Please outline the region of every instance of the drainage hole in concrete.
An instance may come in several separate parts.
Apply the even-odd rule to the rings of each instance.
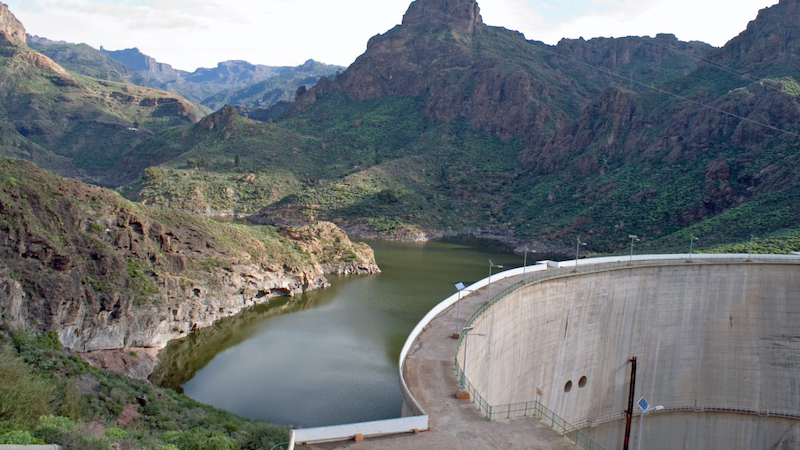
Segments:
[[[580,388],[582,388],[586,386],[587,382],[587,378],[586,376],[582,376],[579,380],[579,382],[578,384]]]
[[[566,392],[570,392],[573,384],[571,380],[570,380],[565,384],[564,391]]]

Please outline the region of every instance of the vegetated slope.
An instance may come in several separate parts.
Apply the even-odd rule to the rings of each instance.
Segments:
[[[798,0],[786,0],[762,12],[743,34],[720,50],[698,42],[682,43],[669,34],[648,38],[565,40],[555,47],[524,39],[521,34],[483,24],[475,1],[418,0],[410,5],[401,25],[370,40],[366,53],[333,80],[322,79],[271,125],[306,137],[309,147],[297,146],[297,164],[325,157],[319,177],[299,178],[298,191],[269,206],[259,219],[267,222],[299,209],[311,216],[325,217],[351,227],[388,231],[418,226],[435,235],[444,229],[475,231],[478,226],[527,239],[567,244],[579,233],[599,252],[623,247],[630,233],[644,237],[654,246],[682,247],[684,229],[746,204],[776,220],[767,222],[740,221],[707,233],[704,243],[725,242],[796,226],[798,215],[795,206],[767,210],[796,186],[797,116],[796,25]],[[210,163],[198,182],[194,173],[182,172],[184,190],[230,172],[230,167]],[[292,171],[292,162],[277,161],[247,169],[253,172]],[[235,153],[233,145],[218,140],[216,151],[203,154],[207,161]],[[151,193],[161,189],[150,180]]]
[[[48,57],[67,70],[94,78],[103,80],[134,84],[147,87],[153,87],[143,77],[125,65],[115,60],[100,50],[95,49],[87,44],[73,44],[62,41],[54,41],[43,37],[27,35],[27,45],[32,49]]]
[[[377,271],[371,249],[363,244],[352,244],[343,232],[329,223],[317,223],[303,227],[276,228],[215,222],[186,213],[131,203],[111,191],[55,176],[24,161],[0,159],[0,293],[1,324],[11,330],[55,330],[65,348],[82,352],[133,347],[162,348],[169,340],[181,337],[194,329],[210,325],[219,318],[231,316],[246,307],[264,302],[277,295],[290,295],[326,286],[325,273],[373,273]]]
[[[223,449],[260,450],[288,440],[288,428],[238,416],[195,401],[185,396],[142,380],[137,380],[91,366],[76,356],[60,349],[57,337],[51,332],[35,335],[22,331],[10,334],[3,329],[0,333],[0,371],[3,381],[0,391],[0,441],[6,444],[57,444],[66,448],[88,450],[139,449]]]
[[[94,79],[70,73],[47,57],[28,48],[25,43],[25,29],[4,5],[0,5],[0,14],[3,18],[0,35],[0,127],[3,131],[0,141],[0,154],[30,159],[42,166],[62,174],[105,185],[118,185],[132,179],[146,165],[161,162],[158,158],[135,166],[118,164],[120,157],[155,133],[174,126],[196,122],[200,115],[196,107],[176,94],[141,87]]]
[[[162,89],[177,92],[190,100],[216,110],[227,104],[248,107],[268,107],[281,100],[293,99],[298,87],[314,85],[319,77],[334,74],[342,68],[339,66],[329,65],[310,60],[297,67],[283,66],[278,67],[254,64],[244,61],[229,61],[221,62],[214,68],[200,68],[192,72],[175,69],[170,64],[160,63],[153,58],[144,54],[136,48],[114,51],[102,50],[105,54],[130,68],[150,83]]]

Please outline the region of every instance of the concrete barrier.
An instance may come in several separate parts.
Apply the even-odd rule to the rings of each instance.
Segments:
[[[626,406],[631,355],[639,358],[636,396],[645,395],[652,403],[666,406],[666,411],[645,420],[649,448],[752,448],[774,441],[793,448],[800,444],[800,423],[793,418],[800,413],[800,270],[800,258],[795,255],[725,255],[688,254],[597,258],[560,262],[552,276],[512,290],[473,320],[472,327],[487,338],[470,340],[467,379],[491,407],[539,400],[572,424],[587,424],[594,438],[609,448],[617,448],[621,436],[619,414]],[[701,405],[717,405],[705,413]],[[780,417],[769,415],[769,411],[781,411]],[[664,419],[671,414],[682,419]],[[458,358],[463,364],[462,348]]]
[[[364,437],[371,437],[395,434],[418,432],[427,428],[427,416],[416,416],[413,417],[367,422],[340,425],[324,427],[301,429],[293,430],[296,443],[305,444],[319,443],[351,439],[358,434]]]
[[[429,429],[428,415],[413,396],[404,377],[405,361],[416,340],[434,318],[456,303],[460,297],[455,293],[438,304],[425,315],[410,333],[401,351],[398,364],[400,389],[403,400],[402,417],[397,419],[314,428],[292,430],[292,438],[288,448],[294,450],[295,442],[330,442],[350,439],[357,434],[367,437],[381,435],[406,433],[417,430],[422,431]],[[649,255],[619,256],[581,259],[558,262],[544,261],[525,267],[521,267],[493,274],[490,281],[495,282],[507,278],[561,268],[576,266],[578,270],[591,266],[628,262],[640,263],[644,261],[678,262],[690,259],[735,260],[745,260],[749,255],[737,255],[673,254],[671,255]],[[490,280],[488,277],[469,285],[465,290],[473,292],[488,285]],[[800,257],[791,255],[783,256],[769,255],[770,259],[800,261]],[[760,255],[752,255],[752,259],[764,258]]]

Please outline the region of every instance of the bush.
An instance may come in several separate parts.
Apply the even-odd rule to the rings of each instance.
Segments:
[[[24,428],[33,428],[40,416],[49,412],[48,404],[53,394],[53,388],[40,378],[33,368],[26,363],[12,350],[7,347],[1,347],[0,352],[0,397],[0,420],[16,422]]]
[[[106,429],[105,435],[110,439],[117,440],[123,440],[127,438],[129,434],[125,430],[115,427],[111,427]]]
[[[199,428],[194,428],[186,432],[173,431],[171,432],[166,432],[162,434],[162,440],[175,445],[181,450],[233,450],[237,448],[237,442],[218,431],[212,431]]]
[[[277,443],[286,442],[289,440],[288,430],[284,427],[276,425],[266,424],[256,428],[248,433],[242,444],[242,450],[253,450],[268,449]]]
[[[40,418],[39,425],[34,432],[34,436],[43,440],[47,443],[59,444],[70,449],[93,450],[114,450],[108,439],[104,437],[100,438],[81,432],[69,418],[61,416],[47,415]]]
[[[45,444],[45,441],[42,440],[31,435],[28,431],[23,431],[18,430],[14,431],[11,431],[0,435],[0,444],[10,445],[28,445]]]

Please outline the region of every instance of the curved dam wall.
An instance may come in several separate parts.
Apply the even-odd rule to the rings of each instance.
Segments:
[[[589,266],[579,268],[585,273],[568,274],[527,285],[503,297],[471,323],[473,328],[456,355],[461,368],[467,348],[466,378],[491,406],[538,400],[572,424],[584,429],[606,448],[621,448],[625,425],[622,412],[627,408],[632,355],[638,358],[635,397],[645,396],[652,405],[664,405],[665,411],[648,414],[644,423],[647,448],[740,448],[799,448],[800,440],[800,263],[730,262],[715,260],[675,261],[669,265],[624,267],[592,273]],[[634,443],[639,420],[635,417],[632,438]]]

